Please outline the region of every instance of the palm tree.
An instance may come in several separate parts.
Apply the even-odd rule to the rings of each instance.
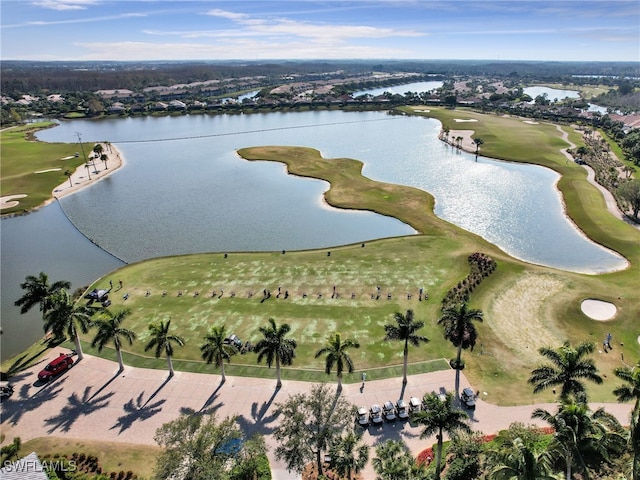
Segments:
[[[480,138],[476,138],[473,140],[476,146],[476,149],[475,153],[477,154],[479,152],[479,148],[483,143],[484,145],[484,140]]]
[[[335,441],[329,449],[330,463],[332,468],[341,478],[352,479],[352,473],[358,474],[366,465],[369,457],[369,446],[365,444],[357,445],[362,437],[357,435],[351,428],[346,434]]]
[[[173,367],[171,358],[174,353],[173,345],[174,343],[180,346],[184,346],[184,339],[179,336],[169,334],[171,319],[166,322],[161,321],[158,323],[153,323],[148,326],[151,336],[150,340],[145,347],[145,352],[155,347],[155,357],[158,358],[164,353],[167,357],[169,372],[169,377],[171,377],[175,374]]]
[[[580,400],[566,398],[558,405],[558,411],[555,415],[543,409],[535,409],[531,417],[545,420],[555,431],[553,441],[549,447],[551,453],[563,458],[566,463],[566,480],[570,480],[572,476],[572,469],[575,463],[585,480],[589,480],[589,474],[585,459],[595,460],[608,459],[611,452],[620,454],[625,444],[623,429],[614,416],[600,408],[594,412],[590,411],[586,402]]]
[[[72,284],[68,281],[57,281],[50,285],[48,275],[42,272],[37,276],[30,275],[25,278],[25,282],[21,283],[20,286],[25,292],[22,297],[14,302],[15,306],[20,306],[20,314],[24,314],[38,304],[40,310],[44,315],[51,307],[51,295],[55,292],[61,289],[69,289]]]
[[[615,368],[614,372],[616,376],[626,382],[626,384],[618,387],[613,391],[619,402],[626,402],[634,400],[635,404],[631,414],[630,429],[630,434],[629,438],[633,453],[633,480],[640,480],[640,381],[640,362],[634,368],[624,367]]]
[[[227,336],[226,329],[224,325],[220,326],[212,326],[209,335],[203,337],[205,342],[200,348],[202,353],[202,357],[208,364],[213,363],[221,368],[221,372],[222,382],[224,383],[226,379],[224,368],[224,361],[229,362],[232,356],[238,352],[237,348],[232,343],[224,343]]]
[[[457,353],[455,362],[451,366],[456,369],[461,368],[461,353],[462,349],[470,348],[472,350],[476,343],[477,339],[477,331],[472,321],[483,321],[483,311],[476,309],[467,310],[466,302],[459,305],[461,306],[451,305],[445,308],[437,323],[444,325],[444,337],[457,347]]]
[[[297,344],[295,340],[283,338],[291,331],[290,325],[286,323],[277,328],[274,318],[269,318],[269,327],[260,327],[259,330],[265,337],[256,344],[255,350],[258,355],[257,362],[260,363],[264,357],[268,366],[270,369],[274,361],[276,365],[277,383],[277,388],[282,387],[281,374],[281,364],[286,366],[292,364],[292,361],[295,356],[295,351]]]
[[[83,333],[87,333],[88,329],[91,325],[91,311],[85,306],[77,304],[72,298],[66,289],[59,289],[49,297],[50,306],[44,316],[44,325],[45,331],[51,331],[58,338],[66,336],[73,339],[78,357],[78,361],[82,359],[83,355],[78,332],[78,328]]]
[[[342,377],[345,364],[348,369],[349,374],[353,372],[354,368],[352,360],[346,351],[350,348],[359,348],[359,343],[353,339],[348,339],[343,342],[339,333],[327,336],[327,345],[321,349],[316,353],[315,358],[319,357],[326,354],[325,367],[325,373],[330,374],[334,364],[336,365],[338,384],[338,391],[342,390]]]
[[[532,438],[534,433],[531,429],[523,435],[518,435],[514,437],[511,429],[499,432],[493,443],[495,447],[488,453],[488,464],[491,465],[490,478],[494,480],[553,480],[557,477],[550,474],[553,470],[553,460],[549,452],[542,447],[538,439]]]
[[[373,468],[377,475],[375,480],[399,480],[424,478],[426,470],[424,464],[417,464],[413,456],[404,442],[397,440],[388,440],[376,446],[376,457],[372,459]]]
[[[414,321],[414,315],[413,310],[409,309],[405,315],[397,312],[393,315],[397,325],[385,325],[384,328],[386,333],[384,341],[395,340],[404,341],[404,355],[403,378],[403,384],[407,384],[408,351],[409,343],[417,348],[422,343],[426,343],[430,340],[424,336],[415,333],[424,326],[424,321]]]
[[[124,371],[124,366],[121,349],[122,343],[122,339],[127,340],[131,346],[136,337],[135,332],[121,327],[122,321],[131,313],[131,309],[123,309],[115,313],[105,309],[103,313],[104,318],[98,318],[94,323],[98,330],[92,342],[92,347],[97,347],[100,353],[107,343],[112,342],[116,350],[119,364],[119,372]]]
[[[538,350],[541,355],[551,361],[551,364],[540,366],[533,370],[528,382],[534,386],[533,392],[537,393],[550,387],[561,386],[560,397],[565,398],[572,394],[577,396],[586,395],[585,387],[582,380],[588,380],[600,385],[603,381],[597,372],[597,368],[592,358],[583,358],[594,351],[594,344],[590,342],[584,342],[573,348],[569,341],[565,341],[559,349],[553,349],[549,347],[543,347]]]
[[[70,187],[73,187],[73,183],[71,178],[73,173],[72,171],[67,169],[66,171],[65,169],[64,175],[68,177],[70,183]]]
[[[422,439],[429,437],[435,433],[437,441],[436,464],[436,480],[439,480],[441,471],[443,437],[443,433],[447,433],[450,436],[455,433],[460,432],[470,433],[471,429],[468,423],[468,415],[463,411],[453,407],[453,395],[450,391],[445,394],[445,398],[440,398],[438,394],[432,392],[424,395],[423,402],[425,409],[412,415],[412,419],[415,423],[425,426],[420,437]]]
[[[107,154],[104,154],[104,153],[100,155],[100,160],[103,161],[106,170],[108,168],[107,163],[108,158]]]

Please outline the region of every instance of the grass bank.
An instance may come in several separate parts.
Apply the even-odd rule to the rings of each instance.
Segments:
[[[640,356],[637,325],[640,309],[638,295],[640,233],[607,213],[599,192],[587,183],[583,169],[569,162],[558,151],[568,146],[554,125],[524,124],[523,120],[458,110],[432,110],[428,114],[452,129],[472,129],[485,141],[481,153],[499,158],[542,164],[563,174],[560,184],[572,220],[591,237],[624,255],[632,263],[629,269],[604,275],[581,275],[529,264],[512,258],[488,242],[434,216],[433,199],[428,193],[402,186],[374,182],[361,175],[361,162],[354,159],[324,159],[316,150],[294,147],[257,147],[239,150],[244,159],[284,162],[291,174],[324,179],[332,184],[325,199],[338,208],[360,208],[395,217],[414,227],[420,234],[325,249],[293,252],[215,253],[159,258],[126,266],[96,281],[90,288],[106,288],[122,279],[124,288],[111,292],[112,310],[128,307],[133,311],[124,324],[138,334],[138,340],[126,350],[125,362],[140,366],[165,368],[165,361],[153,359],[144,351],[150,322],[170,319],[175,332],[186,338],[185,348],[176,348],[175,363],[180,368],[217,373],[216,369],[201,362],[199,347],[211,325],[225,325],[229,332],[255,344],[260,338],[259,328],[270,318],[292,325],[291,335],[299,344],[293,366],[284,370],[284,378],[325,379],[322,359],[313,358],[328,335],[336,331],[360,341],[361,348],[350,352],[358,372],[367,371],[369,379],[397,375],[402,362],[402,344],[383,342],[385,324],[392,322],[393,313],[413,309],[417,319],[426,321],[422,333],[432,341],[424,346],[411,349],[409,359],[415,372],[454,356],[455,348],[442,337],[442,329],[436,324],[445,292],[468,274],[467,256],[479,250],[495,258],[499,268],[474,291],[469,305],[485,311],[485,321],[479,325],[479,344],[473,352],[465,352],[465,374],[477,389],[488,393],[487,401],[503,405],[553,401],[552,394],[534,396],[526,382],[531,370],[540,360],[536,352],[540,346],[559,346],[566,338],[574,342],[593,340],[598,346],[609,330],[614,336],[615,352],[595,354],[598,367],[607,377],[604,385],[591,389],[592,400],[613,401],[614,369],[625,361],[633,365]],[[619,310],[614,322],[591,321],[579,310],[582,299],[597,298],[613,302]],[[238,375],[275,376],[275,371],[256,366],[256,354],[235,355],[227,372]],[[418,300],[419,287],[429,293],[429,301]],[[457,123],[455,118],[475,118],[477,123]],[[264,301],[263,290],[271,290],[272,296]],[[104,351],[103,356],[114,356],[112,351]],[[332,296],[334,284],[339,297]],[[376,300],[378,286],[382,295]]]
[[[35,141],[34,134],[37,130],[54,126],[53,122],[40,122],[6,129],[0,132],[0,156],[2,160],[0,174],[0,191],[2,196],[17,195],[23,194],[27,196],[19,200],[19,205],[1,210],[2,215],[24,213],[42,205],[53,198],[52,193],[53,189],[67,180],[65,170],[73,171],[85,162],[82,154],[75,158],[76,152],[81,152],[80,144],[58,143],[48,143]],[[93,144],[86,144],[82,145],[87,154],[92,150]]]

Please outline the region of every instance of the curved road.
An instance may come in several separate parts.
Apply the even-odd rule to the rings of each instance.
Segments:
[[[275,412],[276,403],[285,401],[289,395],[309,391],[309,383],[286,380],[279,391],[275,390],[275,370],[273,379],[230,377],[221,385],[219,375],[178,372],[167,382],[167,371],[127,367],[119,375],[117,363],[88,355],[74,367],[44,386],[36,384],[37,372],[63,350],[56,348],[35,365],[12,378],[14,394],[2,402],[2,430],[7,444],[19,435],[23,442],[36,437],[49,436],[154,445],[153,437],[157,428],[179,416],[185,410],[214,413],[220,418],[236,414],[245,434],[260,433],[265,434],[274,480],[286,480],[300,478],[286,470],[285,465],[275,460],[274,451],[276,444],[271,434],[278,422]],[[532,410],[539,407],[554,411],[555,404],[500,407],[479,399],[477,407],[470,418],[473,429],[488,434],[507,428],[513,421],[542,424],[531,419]],[[399,398],[402,386],[400,377],[377,381],[368,381],[362,391],[360,384],[344,385],[343,394],[353,404],[367,406]],[[435,443],[435,437],[419,440],[420,429],[404,421],[384,425],[378,430],[368,429],[363,437],[370,446],[388,439],[404,440],[414,455]],[[404,398],[412,396],[422,397],[427,391],[454,390],[456,373],[452,369],[433,373],[410,376]],[[623,424],[627,425],[632,405],[615,404],[592,404],[592,408],[603,406]],[[375,478],[370,461],[364,474],[365,478]],[[460,389],[470,385],[467,379],[460,374]]]

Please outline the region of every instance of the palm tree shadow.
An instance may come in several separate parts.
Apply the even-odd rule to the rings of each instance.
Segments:
[[[406,388],[406,384],[404,382],[401,389],[401,390],[399,399],[403,399],[404,397],[405,392]]]
[[[39,395],[45,389],[40,389],[31,395],[29,391],[32,385],[28,384],[23,384],[20,388],[19,392],[6,399],[2,403],[2,408],[1,423],[9,422],[14,426],[18,424],[24,414],[37,409],[45,403],[59,395],[62,390],[61,384],[64,379],[47,389],[47,395]]]
[[[46,419],[45,423],[50,426],[49,435],[59,428],[64,432],[68,432],[77,419],[83,416],[87,416],[98,410],[105,408],[109,403],[109,398],[115,394],[113,391],[94,399],[90,394],[91,386],[87,386],[81,398],[74,392],[68,399],[68,404],[63,407],[58,415]]]
[[[160,392],[171,379],[173,377],[169,376],[163,381],[163,382],[151,395],[142,406],[142,408],[146,408],[148,403]]]
[[[111,427],[111,429],[120,428],[118,435],[130,428],[135,421],[143,421],[148,419],[162,410],[162,406],[166,401],[166,398],[147,406],[148,400],[144,405],[142,404],[144,393],[142,391],[137,398],[130,399],[123,407],[126,414],[118,418],[116,424]]]
[[[273,433],[276,428],[272,424],[276,421],[280,414],[278,410],[273,410],[269,416],[267,414],[280,390],[277,386],[271,397],[260,406],[255,401],[252,405],[251,410],[251,418],[248,418],[242,415],[237,418],[238,423],[245,434],[250,437],[256,434],[263,435],[269,435]]]
[[[211,407],[218,394],[218,393],[224,384],[224,380],[223,382],[222,379],[217,387],[205,402],[198,412],[203,413],[213,413],[220,406]]]
[[[119,369],[111,379],[110,379],[95,392],[90,399],[90,400],[97,396],[100,392],[101,392],[118,377],[121,372]]]

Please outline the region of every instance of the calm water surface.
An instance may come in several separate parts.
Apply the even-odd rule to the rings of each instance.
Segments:
[[[193,252],[316,248],[413,233],[412,229],[396,220],[365,212],[340,211],[324,205],[321,199],[326,183],[286,175],[283,165],[269,162],[247,162],[236,155],[237,148],[270,144],[317,147],[326,157],[350,157],[365,161],[364,174],[374,179],[419,187],[436,195],[436,214],[484,237],[520,259],[579,272],[607,271],[623,267],[624,260],[589,241],[575,229],[563,214],[561,199],[554,186],[558,175],[545,168],[492,161],[457,152],[436,139],[440,126],[436,120],[413,117],[393,117],[383,113],[307,112],[224,116],[191,116],[67,122],[39,134],[40,140],[74,143],[79,131],[85,141],[108,141],[117,144],[127,159],[127,165],[107,179],[60,201],[64,211],[83,234],[127,262],[163,255]],[[38,313],[31,323],[11,305],[20,295],[18,284],[29,274],[46,271],[52,280],[70,279],[76,289],[122,264],[88,241],[68,221],[56,203],[27,216],[2,220],[2,358],[21,350],[43,334]]]

